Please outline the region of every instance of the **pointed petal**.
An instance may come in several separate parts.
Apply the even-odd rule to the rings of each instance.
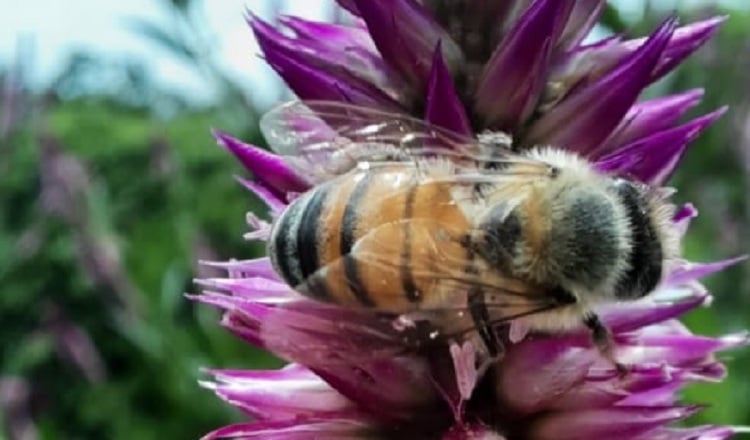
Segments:
[[[607,326],[615,333],[623,333],[635,330],[642,327],[677,317],[704,304],[710,298],[705,294],[688,293],[690,296],[683,300],[674,302],[662,301],[642,301],[608,307],[601,310],[600,315]],[[668,290],[692,292],[690,288],[680,289],[674,288],[670,289],[662,288],[663,292]],[[651,296],[667,296],[667,294],[657,291]],[[675,292],[669,292],[669,296],[674,296]]]
[[[681,27],[677,29],[661,60],[652,74],[652,81],[656,80],[668,73],[709,40],[717,31],[720,26],[727,20],[728,16],[717,16]]]
[[[196,284],[207,288],[220,290],[228,292],[231,296],[226,295],[232,302],[233,308],[243,308],[244,303],[271,304],[287,302],[296,295],[284,282],[268,279],[261,277],[243,277],[241,278],[206,278],[194,280]]]
[[[302,40],[313,48],[322,48],[348,50],[354,47],[359,47],[367,50],[377,55],[377,49],[366,29],[357,25],[352,26],[318,22],[307,20],[299,17],[283,15],[278,17],[279,23],[294,31],[297,37]],[[250,15],[250,21],[255,21],[260,18]]]
[[[648,408],[634,407],[617,407],[568,412],[557,412],[543,417],[534,424],[530,438],[537,440],[599,440],[603,439],[614,440],[627,440],[659,427],[685,418],[697,412],[699,407],[673,407],[669,406]]]
[[[258,323],[266,310],[260,307],[256,307],[258,314],[255,314],[253,319],[249,319],[247,315],[234,312],[227,312],[220,321],[220,325],[241,339],[261,349],[266,349],[263,340],[260,336],[260,327]],[[211,303],[204,300],[210,295],[204,293],[197,298],[202,301],[209,304]],[[226,308],[221,305],[218,306]]]
[[[390,421],[414,418],[427,409],[433,414],[440,409],[442,402],[430,380],[429,370],[425,360],[416,356],[405,356],[404,333],[395,330],[388,320],[383,320],[365,311],[355,311],[329,306],[306,300],[299,300],[275,305],[266,305],[255,302],[238,304],[224,316],[228,328],[239,336],[259,340],[262,346],[282,358],[305,365],[343,395],[377,419]]]
[[[617,171],[628,175],[647,183],[659,185],[667,181],[672,174],[680,160],[683,156],[689,144],[707,127],[726,112],[726,108],[722,108],[714,112],[695,119],[685,124],[671,129],[665,130],[628,144],[604,157],[601,161],[609,161],[616,157],[631,156],[638,158],[632,166],[621,168]]]
[[[544,98],[545,106],[552,107],[578,86],[591,83],[610,72],[616,66],[642,47],[649,39],[643,38],[623,41],[621,36],[608,37],[596,43],[576,48],[558,57],[549,72],[547,88]],[[648,83],[656,81],[702,45],[714,34],[725,18],[720,16],[677,28],[651,73]]]
[[[270,280],[280,282],[280,281],[268,257],[264,257],[248,260],[232,260],[224,262],[219,262],[201,261],[200,264],[225,270],[228,274],[230,278],[235,278],[241,276],[248,277],[255,276],[270,279]]]
[[[532,125],[524,140],[526,145],[535,145],[550,144],[584,153],[589,152],[607,138],[623,118],[642,90],[649,83],[650,75],[661,56],[675,29],[677,19],[671,18],[661,25],[638,50],[619,64],[617,68],[592,83],[579,88],[546,113]]]
[[[597,149],[595,154],[602,154],[613,150],[636,139],[664,130],[673,126],[685,112],[699,103],[704,93],[704,89],[694,89],[683,93],[651,100],[635,104],[628,112],[609,138]]]
[[[286,192],[304,192],[310,187],[305,179],[290,167],[281,157],[249,144],[244,143],[219,130],[214,130],[213,134],[218,144],[231,152],[254,177],[261,184],[272,191],[277,198],[282,198]]]
[[[747,256],[742,256],[711,263],[694,263],[686,262],[678,266],[670,271],[664,283],[667,285],[677,285],[687,283],[718,272],[722,271],[727,268],[739,263],[747,260]]]
[[[429,79],[433,49],[441,42],[444,59],[449,69],[455,73],[463,64],[461,50],[444,29],[439,25],[425,8],[413,0],[354,0],[353,2],[365,22],[373,40],[384,60],[394,67],[417,90],[421,92],[426,90]]]
[[[276,216],[284,210],[288,204],[281,199],[272,190],[261,183],[252,181],[237,176],[237,179],[243,186],[249,190],[263,202],[271,211],[272,215]]]
[[[375,85],[341,68],[338,63],[326,63],[306,52],[302,43],[291,40],[269,25],[257,18],[251,18],[250,23],[267,63],[277,72],[300,99],[313,100],[336,100],[391,111],[400,110],[400,105]]]
[[[578,45],[588,34],[597,22],[606,4],[606,0],[580,0],[575,3],[567,23],[557,44],[558,50],[564,50],[572,48]]]
[[[674,226],[677,237],[682,238],[686,233],[688,229],[693,218],[696,218],[698,215],[698,210],[691,204],[689,203],[682,206],[675,214],[673,221]]]
[[[540,0],[533,3],[524,13],[497,48],[486,65],[475,94],[476,110],[486,127],[512,132],[531,112],[543,88],[545,75],[555,38],[561,27],[560,17],[568,8],[570,2],[554,0]]]
[[[632,344],[620,344],[617,351],[618,359],[627,364],[650,364],[675,366],[687,368],[700,367],[710,360],[713,353],[742,346],[747,344],[747,334],[739,333],[716,338],[703,337],[692,335],[656,334],[642,334],[634,337]],[[649,330],[657,333],[658,328]]]
[[[698,216],[698,211],[693,204],[688,203],[681,206],[677,211],[674,216],[672,220],[675,224],[678,224],[685,221],[685,220],[694,218]]]
[[[291,38],[275,30],[257,18],[253,17],[251,23],[255,22],[256,32],[267,34],[273,39],[269,44],[274,44],[291,53],[306,64],[328,72],[345,71],[355,77],[373,85],[395,100],[401,103],[408,103],[412,98],[408,84],[380,56],[372,40],[364,27],[338,25],[308,21],[295,17],[283,16],[279,18],[281,24],[295,32],[297,38]]]
[[[342,419],[324,420],[314,420],[274,421],[236,424],[220,428],[204,436],[201,440],[234,439],[249,440],[253,439],[268,440],[308,440],[315,439],[340,440],[360,440],[369,436],[374,430],[366,421]]]
[[[735,435],[735,430],[730,427],[708,426],[701,426],[692,428],[682,429],[662,428],[639,437],[633,440],[725,440]]]
[[[426,121],[432,124],[443,127],[457,133],[471,135],[472,129],[465,109],[456,92],[454,84],[449,71],[442,58],[442,52],[439,44],[434,53],[432,68],[428,89],[425,116]]]
[[[203,384],[207,387],[213,389],[218,396],[256,418],[263,420],[295,420],[301,417],[340,415],[346,412],[356,414],[356,408],[351,402],[306,368],[286,368],[281,370],[269,371],[264,370],[244,371],[214,370],[210,372],[217,382]]]

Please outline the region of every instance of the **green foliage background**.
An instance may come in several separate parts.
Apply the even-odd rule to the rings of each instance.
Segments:
[[[40,438],[192,439],[242,417],[196,384],[204,367],[255,368],[279,365],[277,361],[230,336],[217,325],[218,313],[184,299],[184,292],[197,291],[191,279],[209,274],[195,264],[200,259],[250,258],[262,250],[242,240],[244,213],[259,206],[231,177],[242,170],[227,153],[215,147],[209,128],[218,126],[250,142],[261,143],[256,130],[257,111],[211,57],[211,39],[192,1],[171,1],[176,22],[166,26],[133,20],[131,28],[197,70],[219,93],[214,103],[198,106],[176,92],[154,84],[139,62],[107,59],[91,54],[75,54],[46,91],[25,88],[22,72],[7,59],[0,70],[5,88],[0,136],[0,407],[0,438],[19,438],[26,431]],[[678,200],[691,201],[702,210],[686,241],[686,253],[692,260],[709,261],[747,253],[749,237],[750,89],[747,73],[750,62],[750,15],[742,11],[726,11],[732,16],[717,37],[674,74],[654,87],[657,93],[705,86],[706,97],[696,114],[729,104],[732,110],[695,143],[673,183],[679,189]],[[686,392],[686,400],[713,405],[690,422],[750,424],[750,349],[724,354],[732,373],[724,383],[695,386]],[[714,307],[693,313],[685,320],[695,332],[715,335],[750,327],[749,264],[743,264],[706,281],[716,298]],[[652,28],[665,11],[651,10],[635,23],[610,6],[602,21],[606,29],[643,34]],[[709,9],[679,11],[686,21],[717,12]],[[107,83],[91,81],[106,72]]]

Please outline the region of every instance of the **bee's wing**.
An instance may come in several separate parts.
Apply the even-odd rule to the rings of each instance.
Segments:
[[[445,224],[431,218],[413,218],[384,224],[372,230],[355,242],[350,253],[323,267],[313,274],[306,283],[311,286],[329,282],[332,273],[344,274],[344,267],[355,268],[359,279],[355,281],[344,276],[343,280],[351,285],[362,284],[377,305],[381,301],[394,302],[405,298],[384,298],[383,295],[409,295],[408,286],[412,286],[420,291],[419,302],[414,304],[422,311],[468,313],[467,293],[480,293],[489,312],[489,317],[493,323],[507,322],[520,317],[553,309],[562,305],[549,291],[518,279],[502,275],[498,270],[486,270],[480,277],[476,272],[478,260],[466,257],[468,250],[462,242],[466,231],[461,231],[453,225]],[[398,238],[407,227],[409,231],[408,244]]]
[[[281,105],[265,114],[260,121],[261,130],[270,147],[277,153],[286,157],[290,164],[310,177],[311,183],[318,183],[347,172],[362,162],[400,161],[422,160],[428,157],[445,157],[458,164],[463,163],[475,165],[481,163],[517,161],[531,162],[529,158],[523,158],[511,152],[508,145],[484,145],[471,137],[450,131],[402,114],[390,113],[344,103],[328,101],[293,101]]]

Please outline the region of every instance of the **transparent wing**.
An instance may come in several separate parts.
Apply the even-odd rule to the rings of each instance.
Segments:
[[[495,136],[500,140],[491,144],[482,143],[473,138],[440,128],[411,117],[338,102],[322,101],[293,101],[275,108],[263,116],[260,123],[262,133],[273,150],[286,158],[290,164],[311,178],[312,183],[317,183],[345,173],[361,163],[367,163],[369,167],[378,162],[409,161],[417,162],[430,158],[446,158],[459,166],[463,165],[470,169],[500,169],[509,164],[535,164],[532,160],[513,153],[509,148],[509,139]],[[536,163],[540,172],[547,168],[544,164]]]
[[[351,290],[366,290],[374,303],[389,311],[399,314],[397,310],[390,310],[382,304],[396,304],[410,294],[403,288],[407,283],[421,292],[417,308],[421,312],[446,318],[450,321],[455,316],[470,316],[469,294],[480,294],[488,312],[488,318],[493,325],[508,322],[521,317],[554,309],[563,305],[550,289],[503,275],[497,270],[490,268],[477,257],[472,260],[465,257],[466,249],[461,237],[466,235],[451,225],[428,218],[414,218],[384,224],[372,230],[356,241],[350,253],[322,267],[310,277],[301,289],[331,282],[332,274],[340,283],[348,283]],[[354,280],[340,275],[346,273],[346,267],[357,267],[359,280]],[[404,246],[405,240],[398,239],[407,227],[409,231],[411,247],[407,250]],[[444,335],[454,335],[465,330],[465,322],[458,328],[454,327],[445,329]],[[410,281],[405,284],[405,276]]]

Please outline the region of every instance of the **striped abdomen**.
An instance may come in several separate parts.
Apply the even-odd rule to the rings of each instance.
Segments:
[[[453,261],[463,261],[467,258],[466,250],[460,242],[460,234],[467,230],[468,222],[453,199],[450,185],[445,183],[427,183],[419,181],[414,168],[406,165],[393,165],[345,175],[321,185],[294,201],[276,222],[269,243],[269,255],[276,269],[288,284],[302,293],[315,299],[346,305],[372,307],[397,312],[415,309],[441,300],[435,297],[435,268],[447,262],[434,260],[445,257]]]

